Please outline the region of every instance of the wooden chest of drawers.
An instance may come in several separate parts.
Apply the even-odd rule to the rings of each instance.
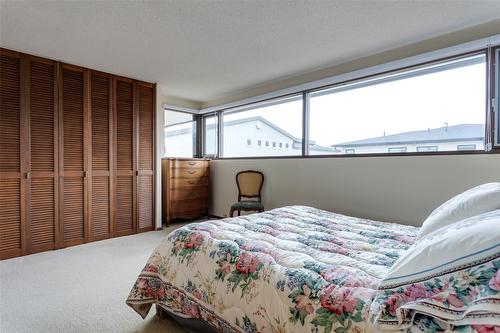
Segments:
[[[162,160],[162,216],[167,226],[172,218],[181,218],[190,219],[209,214],[209,187],[210,161],[206,159],[166,158]]]

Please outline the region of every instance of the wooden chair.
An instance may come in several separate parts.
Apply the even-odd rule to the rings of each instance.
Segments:
[[[230,212],[230,217],[232,217],[234,212],[237,211],[239,216],[241,215],[241,211],[256,211],[260,212],[264,211],[264,207],[262,203],[262,199],[261,192],[264,181],[264,175],[262,172],[250,170],[246,170],[237,173],[236,177],[236,181],[238,188],[239,193],[238,196],[238,202],[232,205]],[[258,200],[242,200],[242,198],[255,198]]]

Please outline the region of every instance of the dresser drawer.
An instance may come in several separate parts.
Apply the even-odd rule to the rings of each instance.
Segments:
[[[199,168],[207,168],[209,164],[209,161],[201,160],[175,160],[171,161],[171,166],[173,169],[178,168],[188,168],[192,169]]]
[[[171,169],[170,177],[173,178],[182,178],[186,179],[204,177],[208,177],[209,173],[209,172],[208,168],[174,168],[176,169]]]
[[[201,177],[197,178],[174,178],[170,179],[170,189],[175,189],[189,187],[198,187],[203,186],[208,187],[209,182],[209,178],[207,177]]]
[[[197,198],[199,199],[176,200],[170,200],[170,215],[176,215],[178,216],[183,213],[192,212],[208,211],[208,198]]]
[[[209,192],[208,187],[204,186],[195,186],[191,187],[188,187],[173,189],[170,190],[169,195],[171,201],[187,200],[194,199],[208,198]]]

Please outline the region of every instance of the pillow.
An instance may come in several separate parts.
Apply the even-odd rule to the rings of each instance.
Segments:
[[[470,189],[452,198],[434,210],[427,218],[424,222],[417,237],[418,240],[427,234],[440,228],[464,219],[493,210],[500,209],[500,182],[484,184]]]
[[[414,324],[415,315],[420,314],[430,317],[444,327],[467,325],[500,325],[500,256],[500,209],[469,218],[439,229],[425,236],[412,245],[394,264],[379,286],[380,293],[376,297],[372,306],[373,321],[382,329],[396,329],[407,328]]]

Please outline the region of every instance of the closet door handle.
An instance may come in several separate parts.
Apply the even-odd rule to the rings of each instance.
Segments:
[[[26,175],[26,179],[31,179],[32,172],[31,174],[31,172],[27,172]]]
[[[83,173],[83,178],[87,178],[88,174],[87,170],[86,172],[85,170]]]

